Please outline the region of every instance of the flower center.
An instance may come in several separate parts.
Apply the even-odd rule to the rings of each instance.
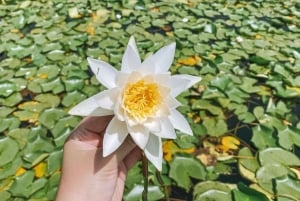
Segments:
[[[156,83],[146,82],[144,80],[140,80],[136,82],[129,84],[125,87],[123,99],[123,103],[126,111],[135,118],[139,120],[141,120],[155,114],[158,108],[162,101],[162,97],[159,91],[158,85]]]

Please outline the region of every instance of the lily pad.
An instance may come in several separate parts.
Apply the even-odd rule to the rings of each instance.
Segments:
[[[13,161],[19,150],[19,146],[17,142],[11,138],[9,137],[5,137],[0,139],[0,153],[1,151],[0,160],[0,166],[3,166],[8,163],[12,161]]]
[[[238,186],[238,188],[233,190],[233,192],[235,200],[251,201],[255,200],[264,201],[269,201],[269,199],[262,193],[246,186],[245,184],[241,183],[239,183]]]
[[[300,166],[300,159],[293,153],[286,150],[282,149],[278,147],[274,147],[272,148],[268,148],[263,150],[259,152],[259,160],[262,165],[271,164],[280,164],[288,166]]]
[[[62,110],[55,108],[51,108],[42,112],[42,113],[39,118],[39,121],[45,126],[50,129],[52,129],[60,118],[61,118],[67,113]]]
[[[50,51],[47,55],[47,57],[51,60],[55,61],[59,61],[64,59],[64,56],[65,52],[61,50],[54,50]]]
[[[13,93],[17,90],[16,84],[12,82],[8,81],[4,81],[6,82],[0,82],[0,92],[1,96],[7,97]]]
[[[142,193],[144,189],[145,188],[141,185],[135,185],[133,189],[131,189],[131,190],[128,194],[124,196],[124,201],[139,201],[141,197]],[[158,186],[149,186],[148,189],[148,200],[158,200],[164,197],[164,195],[161,191]]]
[[[169,174],[169,176],[175,180],[179,186],[187,190],[189,189],[192,183],[191,182],[191,178],[194,178],[204,180],[206,176],[206,171],[204,166],[197,160],[193,158],[184,157],[180,156],[176,156],[172,162],[171,164],[171,168]]]
[[[194,198],[193,200],[197,201],[216,200],[232,201],[231,194],[231,189],[225,184],[220,182],[212,181],[204,181],[206,182],[202,182],[195,185],[194,192]]]

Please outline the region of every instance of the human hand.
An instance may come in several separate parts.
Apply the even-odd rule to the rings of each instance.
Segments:
[[[107,125],[113,116],[106,116],[104,117],[87,117],[75,128],[67,140],[64,146],[61,179],[56,199],[56,201],[118,201],[122,200],[125,181],[128,169],[134,165],[141,157],[141,152],[129,136],[124,142],[114,153],[106,157],[102,157],[102,150],[103,136]]]

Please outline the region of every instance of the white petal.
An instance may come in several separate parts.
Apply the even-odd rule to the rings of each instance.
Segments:
[[[136,43],[135,39],[132,35],[129,40],[128,45],[129,46],[134,50],[137,55],[139,55]]]
[[[140,67],[141,63],[141,61],[136,45],[134,38],[135,37],[131,37],[122,59],[122,66],[121,68],[122,72],[129,73]]]
[[[170,110],[167,103],[163,102],[160,106],[158,111],[156,112],[156,116],[161,118],[162,117],[166,117],[170,114],[169,111]]]
[[[182,105],[181,104],[177,99],[176,99],[170,96],[167,96],[164,101],[167,105],[168,108],[170,109],[174,109]]]
[[[184,133],[185,133],[189,135],[193,135],[193,133],[191,129],[189,124],[185,118],[181,113],[174,109],[175,110],[171,110],[170,113],[169,119],[174,127],[175,128],[179,130]]]
[[[147,128],[148,128],[150,132],[159,132],[161,131],[161,127],[159,119],[149,118],[142,124]]]
[[[118,100],[115,105],[114,112],[117,117],[120,121],[125,121],[125,112],[123,108],[121,106]]]
[[[129,127],[128,129],[131,136],[134,142],[142,149],[144,149],[148,141],[149,137],[149,130],[143,126],[141,125],[135,125],[137,126]]]
[[[107,63],[103,61],[98,60],[91,58],[87,58],[89,64],[98,81],[106,87],[110,89],[116,87],[117,80],[117,76],[118,72],[114,67]]]
[[[175,75],[171,77],[171,87],[170,85],[171,90],[171,94],[174,98],[182,92],[189,88],[193,85],[201,80],[201,78],[199,77],[188,75]]]
[[[151,132],[155,135],[161,138],[175,139],[176,138],[176,134],[174,128],[172,124],[168,118],[160,118],[161,129],[160,132]]]
[[[165,72],[167,73],[159,74],[155,74],[154,77],[155,81],[161,85],[164,86],[169,86],[170,84],[169,85],[171,78],[170,72]]]
[[[145,59],[146,60],[142,63],[141,70],[142,72],[157,73],[163,73],[167,72],[173,62],[174,57],[175,53],[175,48],[176,44],[174,43],[172,43],[164,47],[159,50],[153,55],[152,55]]]
[[[128,73],[124,73],[120,71],[118,74],[117,81],[117,85],[120,87],[125,86],[125,83],[126,85],[128,79],[130,75]]]
[[[110,122],[107,127],[106,129],[106,133],[104,134],[103,143],[103,156],[105,157],[107,156],[116,150],[123,142],[128,134],[127,126],[126,126],[125,122],[119,121],[115,116]]]
[[[160,172],[162,169],[162,145],[161,138],[158,137],[154,135],[150,135],[149,139],[144,151],[147,158]]]
[[[113,114],[113,111],[102,108],[99,107],[95,98],[98,94],[95,95],[81,102],[74,107],[69,111],[69,114],[73,115],[86,116],[105,116]]]
[[[188,86],[188,88],[201,81],[202,79],[202,78],[198,76],[194,76],[185,74],[180,74],[182,75],[175,75],[180,77],[181,77],[181,78],[189,80],[190,82]]]
[[[105,90],[93,96],[95,99],[96,104],[102,108],[110,110],[114,110],[114,107],[117,100],[118,91],[120,91],[116,88],[112,88],[114,89]]]

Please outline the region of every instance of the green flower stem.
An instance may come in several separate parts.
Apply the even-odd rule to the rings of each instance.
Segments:
[[[142,201],[147,201],[148,189],[148,159],[146,157],[144,152],[142,152],[142,170],[144,181],[144,189],[142,195]]]
[[[168,201],[170,201],[169,196],[168,188],[164,183],[163,179],[162,179],[160,171],[156,170],[156,176],[160,184],[164,189],[165,200]]]

